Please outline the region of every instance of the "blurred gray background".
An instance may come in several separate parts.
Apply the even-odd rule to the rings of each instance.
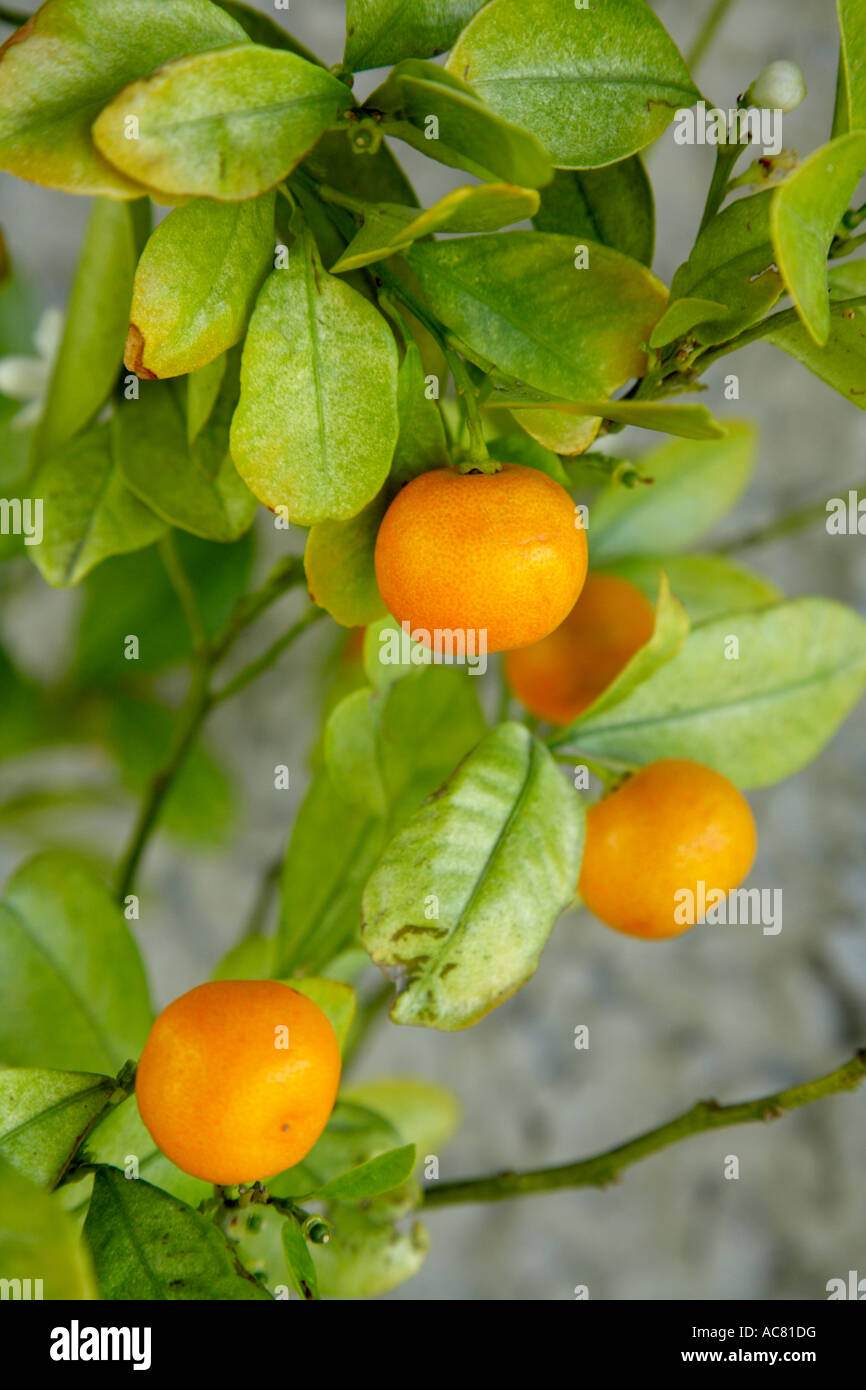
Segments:
[[[416,1073],[454,1087],[465,1109],[463,1128],[442,1157],[443,1178],[561,1162],[608,1148],[679,1113],[700,1097],[740,1100],[830,1071],[866,1039],[866,964],[862,928],[866,881],[863,847],[866,705],[861,705],[816,763],[783,785],[751,795],[761,836],[751,884],[784,889],[784,929],[774,938],[752,929],[697,930],[675,942],[648,946],[608,931],[583,913],[560,920],[533,980],[514,999],[470,1031],[449,1036],[382,1025],[360,1057],[356,1074]],[[568,1299],[585,1283],[592,1299],[822,1299],[828,1279],[855,1269],[866,1276],[865,1093],[831,1098],[777,1123],[699,1137],[638,1165],[613,1189],[559,1194],[429,1214],[432,1249],[422,1272],[391,1299]],[[162,839],[153,848],[142,879],[143,917],[137,931],[160,1005],[201,981],[238,935],[264,870],[280,852],[305,784],[316,696],[312,674],[329,641],[323,625],[265,678],[215,715],[209,734],[244,789],[239,832],[228,850],[190,855]],[[755,483],[720,535],[736,535],[798,505],[866,481],[866,418],[791,360],[758,344],[723,366],[740,376],[741,400],[732,408],[721,399],[722,367],[710,374],[709,407],[755,417],[763,432]],[[829,137],[837,48],[834,0],[738,0],[696,76],[708,98],[727,108],[770,59],[793,58],[805,71],[810,97],[785,123],[785,143],[806,153]],[[0,176],[0,219],[13,255],[46,304],[63,304],[87,204]],[[865,609],[866,539],[828,536],[820,523],[795,537],[742,555],[791,594],[823,593]],[[648,155],[658,206],[656,273],[667,280],[692,244],[710,174],[713,151],[675,147],[670,131]],[[35,575],[3,606],[0,635],[28,671],[47,675],[63,662],[78,595],[50,591]],[[345,9],[337,0],[294,0],[277,18],[330,64],[341,58]],[[466,179],[397,145],[423,205]],[[659,0],[655,8],[684,51],[710,7],[710,0]],[[27,847],[8,836],[0,854],[4,877]],[[290,793],[273,791],[273,765],[281,761],[293,770]],[[739,1181],[723,1179],[724,1158],[733,1153],[741,1160]],[[273,634],[283,630],[294,599],[271,614]],[[128,826],[113,819],[104,828],[118,850]],[[651,448],[651,436],[624,436],[622,450]],[[574,1028],[589,1026],[590,1050],[574,1050]],[[58,778],[85,758],[72,754],[56,766]],[[379,78],[365,73],[355,88],[362,97]],[[268,634],[262,629],[246,651],[258,650]]]

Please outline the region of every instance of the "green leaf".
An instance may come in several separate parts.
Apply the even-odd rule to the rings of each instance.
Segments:
[[[383,616],[386,610],[378,589],[374,566],[375,542],[388,499],[384,490],[355,516],[346,521],[324,521],[312,527],[308,535],[304,555],[305,572],[311,599],[345,627],[365,626]]]
[[[667,576],[662,571],[660,575],[653,631],[649,639],[631,658],[611,683],[583,713],[587,719],[599,717],[617,705],[666,664],[681,650],[689,634],[690,622],[685,609],[678,599],[673,596]]]
[[[318,1200],[349,1202],[367,1200],[398,1187],[409,1178],[414,1169],[416,1160],[416,1149],[414,1144],[409,1144],[380,1155],[324,1184],[315,1194]]]
[[[612,484],[603,490],[590,507],[588,538],[593,566],[628,553],[679,551],[688,547],[715,524],[737,503],[751,476],[757,441],[756,429],[745,421],[729,421],[726,438],[710,442],[672,441],[640,459],[643,472],[653,483],[628,489]]]
[[[386,1077],[364,1080],[342,1088],[341,1095],[344,1100],[367,1106],[389,1120],[405,1140],[415,1144],[420,1164],[428,1154],[440,1152],[458,1126],[461,1113],[459,1102],[451,1091],[429,1080],[406,1077]]]
[[[664,554],[660,556],[630,555],[600,567],[601,572],[614,574],[631,582],[652,600],[657,593],[661,572],[666,574],[672,591],[683,605],[693,625],[706,622],[728,613],[735,613],[777,602],[782,596],[777,586],[764,577],[721,556]]]
[[[289,256],[289,267],[271,272],[258,298],[244,348],[240,400],[231,428],[231,452],[239,471],[255,495],[269,507],[287,506],[291,520],[306,526],[329,519],[344,520],[357,514],[379,491],[387,475],[397,438],[397,349],[390,329],[380,312],[351,287],[325,271],[309,231],[303,226]]]
[[[573,899],[580,863],[583,834],[583,805],[559,773],[548,752],[519,724],[501,724],[469,755],[437,795],[420,808],[387,847],[364,890],[362,939],[373,959],[397,985],[398,993],[390,1014],[394,1022],[452,1029],[469,1026],[513,994],[531,975],[557,915]]]
[[[521,424],[530,418],[529,433],[535,433],[535,425],[540,415],[583,423],[592,417],[608,419],[623,424],[676,435],[688,439],[706,440],[725,437],[727,430],[701,405],[680,405],[661,402],[628,400],[590,400],[568,401],[542,395],[530,388],[517,388],[495,384],[488,397],[487,404],[512,410]],[[597,431],[592,432],[579,449],[563,449],[559,452],[584,452]]]
[[[126,355],[127,368],[145,377],[171,377],[196,371],[220,356],[242,338],[260,285],[273,262],[275,193],[241,203],[226,205],[199,199],[171,212],[149,238],[136,270]]]
[[[235,467],[229,449],[229,430],[239,393],[239,360],[236,352],[229,363],[213,413],[190,447],[188,440],[185,388],[181,382],[142,382],[138,400],[125,401],[111,421],[114,446],[127,487],[163,520],[208,540],[227,542],[238,540],[252,525],[258,504]]]
[[[131,632],[140,640],[135,672],[159,670],[190,655],[191,635],[156,547],[109,560],[88,576],[84,584],[84,606],[81,613],[73,675],[77,686],[110,684],[129,673],[131,663],[125,659],[125,638]],[[179,531],[172,537],[196,598],[206,635],[212,638],[225,622],[235,602],[245,590],[249,576],[253,549],[251,532],[233,545],[210,543]]]
[[[420,349],[414,341],[408,341],[398,374],[398,399],[399,433],[391,468],[391,477],[397,483],[408,481],[422,473],[442,465],[448,458],[447,443],[441,414],[435,399],[428,395],[428,380]]]
[[[103,884],[86,863],[73,854],[57,850],[36,855],[15,872],[7,884],[0,912],[0,1059],[8,1065],[83,1070],[112,1074],[141,1051],[152,1019],[145,976],[138,951],[122,915]]]
[[[26,1177],[44,1186],[53,1187],[59,1181],[83,1140],[105,1109],[115,1089],[115,1080],[101,1075],[22,1068],[0,1069],[0,1157]]]
[[[792,775],[819,754],[866,687],[866,622],[852,610],[827,599],[803,598],[748,612],[729,614],[693,629],[681,653],[609,712],[575,724],[571,741],[589,758],[595,753],[641,764],[661,758],[688,758],[707,764],[743,787],[765,786]],[[732,636],[738,639],[738,659],[728,659]]]
[[[278,978],[318,972],[357,936],[360,920],[360,903],[362,887],[383,846],[385,835],[382,820],[353,806],[334,785],[326,768],[318,769],[296,817],[283,870],[281,922],[277,938],[275,972]]]
[[[725,304],[697,297],[674,300],[656,325],[650,337],[650,346],[658,349],[689,333],[696,326],[717,318],[727,312]]]
[[[187,443],[190,450],[204,426],[211,417],[224,382],[228,363],[227,355],[223,353],[204,366],[192,372],[187,379],[186,417],[187,423]]]
[[[693,336],[699,344],[706,346],[722,342],[764,317],[782,294],[784,285],[776,267],[770,232],[770,214],[773,192],[765,191],[738,200],[713,217],[700,234],[688,259],[676,272],[671,283],[671,305],[668,311],[677,327],[677,319],[692,317]],[[725,306],[725,313],[710,319],[696,319],[690,309],[677,307],[677,301],[711,301]],[[661,346],[660,337],[670,340],[664,330],[668,325],[662,319],[651,340],[653,346]]]
[[[257,933],[245,937],[228,951],[213,971],[211,978],[217,980],[268,979],[272,977],[272,968],[274,948],[273,938]]]
[[[346,799],[376,815],[389,818],[392,831],[426,797],[436,789],[485,734],[484,718],[470,677],[459,670],[430,666],[415,670],[383,691],[364,689],[349,694],[331,713],[325,731],[325,757],[335,786],[342,786]]]
[[[287,985],[310,998],[327,1016],[333,1027],[342,1051],[343,1050],[356,1012],[357,1003],[354,989],[349,984],[335,980],[311,977],[291,978],[284,981]]]
[[[533,220],[537,230],[583,238],[608,246],[648,266],[652,264],[655,236],[655,220],[652,188],[640,157],[635,155],[617,163],[595,170],[559,170],[542,192],[540,207]]]
[[[219,7],[237,21],[249,38],[258,44],[286,50],[294,53],[317,65],[320,60],[293,36],[285,30],[270,16],[236,0],[215,0]]]
[[[859,409],[866,408],[866,307],[861,305],[842,313],[832,313],[830,335],[825,347],[818,346],[809,332],[799,321],[784,323],[764,333],[763,338],[796,359]],[[866,294],[866,262],[861,260],[838,265],[829,272],[831,302]]]
[[[301,167],[319,182],[324,183],[352,196],[366,201],[395,203],[415,207],[417,199],[404,172],[386,144],[382,144],[374,154],[367,152],[359,157],[354,151],[345,130],[324,133]]]
[[[269,1180],[268,1190],[279,1197],[299,1198],[376,1156],[399,1146],[403,1137],[390,1120],[364,1105],[338,1099],[324,1132],[302,1163]]]
[[[30,1280],[30,1297],[56,1301],[79,1301],[98,1298],[87,1252],[82,1246],[73,1223],[61,1207],[57,1196],[46,1192],[0,1160],[0,1279],[14,1281]],[[27,1286],[22,1284],[19,1297],[26,1297],[23,1291]]]
[[[12,35],[0,52],[0,167],[23,178],[72,193],[105,194],[115,197],[139,197],[143,189],[105,161],[92,142],[91,125],[105,104],[132,80],[143,77],[179,54],[192,54],[245,40],[242,28],[208,0],[164,0],[156,7],[152,0],[48,0],[25,26]]]
[[[296,1221],[290,1216],[282,1225],[281,1236],[288,1270],[293,1286],[303,1300],[319,1300],[318,1281],[315,1266],[304,1236]]]
[[[396,137],[433,159],[487,181],[501,180],[526,188],[540,188],[553,177],[550,157],[536,138],[523,128],[493,113],[459,77],[431,62],[409,59],[399,63],[365,102],[365,109],[382,114],[382,133]]]
[[[416,244],[406,257],[419,278],[429,308],[473,351],[512,376],[543,392],[573,400],[603,399],[630,378],[641,375],[645,367],[644,345],[665,304],[667,291],[646,268],[607,247],[590,245],[588,269],[576,269],[573,238],[532,232],[507,232],[495,235],[461,238],[433,244]]]
[[[121,369],[135,266],[148,221],[148,205],[143,200],[126,203],[101,197],[95,201],[88,222],[66,310],[63,337],[55,363],[43,411],[33,437],[33,459],[42,461],[60,448],[98,413],[109,395]]]
[[[845,118],[844,131],[866,129],[866,11],[861,0],[837,0],[837,5],[841,42],[842,81]]]
[[[102,156],[129,177],[171,195],[192,195],[234,201],[252,198],[274,187],[291,172],[351,101],[345,85],[323,68],[291,53],[245,42],[238,46],[184,56],[164,65],[151,76],[123,88],[93,124],[93,138]],[[129,121],[137,121],[135,138],[129,136]]]
[[[180,1170],[163,1155],[153,1142],[139,1115],[135,1094],[112,1107],[85,1139],[80,1155],[81,1163],[102,1165],[135,1173],[152,1185],[193,1206],[213,1194],[213,1186]],[[130,1177],[130,1185],[138,1179]]]
[[[449,56],[447,70],[462,77],[500,115],[532,131],[549,151],[558,168],[593,168],[614,163],[647,146],[663,132],[679,108],[692,105],[699,96],[680,53],[662,25],[643,0],[609,0],[590,9],[576,8],[572,0],[534,0],[530,22],[522,0],[491,0],[468,25]]]
[[[817,344],[824,347],[829,341],[831,325],[827,272],[827,256],[839,223],[866,168],[866,130],[841,136],[817,150],[796,169],[774,193],[770,219],[772,237],[777,263],[803,323]]]
[[[533,216],[539,204],[537,191],[505,183],[491,183],[458,188],[419,214],[398,205],[371,205],[361,229],[332,269],[335,274],[365,266],[399,253],[414,242],[437,231],[464,232],[488,232]]]
[[[426,1258],[430,1243],[427,1229],[417,1222],[405,1233],[389,1221],[384,1221],[376,1214],[349,1206],[341,1206],[331,1214],[332,1236],[327,1245],[315,1247],[313,1251],[321,1293],[325,1298],[350,1299],[372,1298],[386,1293],[415,1276]]]
[[[344,63],[353,71],[389,66],[408,58],[426,58],[447,50],[483,0],[348,0]]]
[[[96,1173],[93,1194],[83,1232],[91,1252],[98,1284],[104,1298],[132,1300],[249,1300],[270,1298],[266,1290],[244,1270],[218,1226],[176,1199],[141,1180],[128,1180],[115,1168],[101,1167]]]
[[[164,800],[160,817],[160,826],[186,843],[194,845],[216,845],[224,843],[235,822],[236,810],[233,784],[224,768],[199,742],[190,749]],[[137,798],[142,796],[170,752],[177,722],[177,712],[146,698],[113,692],[103,708],[97,712],[102,739],[116,759],[124,784]]]
[[[44,532],[41,544],[32,547],[32,558],[45,579],[55,588],[75,585],[104,559],[148,546],[165,533],[166,524],[128,488],[118,465],[116,440],[109,421],[92,426],[88,431],[71,439],[41,465],[32,485],[32,491],[43,500]]]

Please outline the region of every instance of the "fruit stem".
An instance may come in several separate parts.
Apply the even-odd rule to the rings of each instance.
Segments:
[[[478,470],[489,475],[498,471],[500,466],[490,459],[484,437],[484,430],[476,394],[464,360],[449,343],[447,338],[442,339],[442,348],[454,382],[458,400],[462,406],[469,432],[469,446],[467,456],[461,471]]]
[[[428,1208],[483,1201],[493,1201],[565,1188],[588,1187],[603,1188],[617,1180],[622,1170],[666,1147],[705,1131],[779,1118],[789,1111],[836,1093],[855,1089],[866,1077],[866,1049],[861,1049],[849,1060],[830,1074],[780,1092],[751,1101],[722,1105],[713,1100],[701,1101],[675,1119],[606,1152],[565,1165],[516,1173],[512,1172],[428,1186],[423,1189],[423,1206]]]

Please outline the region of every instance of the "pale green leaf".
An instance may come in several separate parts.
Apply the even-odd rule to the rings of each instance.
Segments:
[[[480,6],[481,0],[347,0],[345,63],[352,71],[388,66],[407,58],[426,58],[447,50],[467,21]]]
[[[573,0],[534,0],[530,16],[522,0],[491,0],[467,26],[448,58],[447,70],[462,77],[500,115],[529,129],[549,151],[558,168],[593,168],[614,163],[650,144],[664,131],[678,109],[692,105],[699,95],[680,53],[662,25],[643,0],[612,0],[587,8],[574,6]]]
[[[735,613],[777,602],[782,596],[777,586],[764,577],[719,555],[682,555],[669,553],[661,556],[631,555],[601,566],[600,572],[614,574],[632,583],[651,599],[657,594],[661,572],[666,574],[673,594],[680,600],[693,624],[702,623],[729,613]]]
[[[355,516],[346,521],[324,521],[310,528],[304,554],[305,572],[311,599],[345,627],[365,626],[383,616],[386,610],[378,589],[374,565],[375,542],[388,500],[384,490]]]
[[[59,1180],[87,1134],[105,1109],[115,1088],[115,1081],[103,1075],[22,1068],[10,1068],[0,1071],[0,1157],[26,1177],[44,1186],[53,1187]]]
[[[521,725],[506,723],[493,730],[459,767],[445,786],[413,815],[387,847],[364,890],[362,939],[373,959],[399,988],[390,1015],[395,1022],[453,1029],[469,1026],[513,994],[532,974],[556,917],[573,897],[579,871],[583,833],[583,805],[556,768],[549,754]]]
[[[47,1193],[0,1159],[0,1280],[10,1281],[8,1298],[25,1298],[75,1302],[98,1298],[88,1254],[80,1242],[73,1222],[62,1208],[57,1195]]]

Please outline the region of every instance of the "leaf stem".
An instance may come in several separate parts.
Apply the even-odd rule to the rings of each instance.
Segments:
[[[309,627],[327,615],[326,610],[311,606],[287,631],[273,642],[261,656],[247,665],[221,689],[212,693],[211,702],[214,706],[232,697],[249,684],[272,665],[285,650]]]
[[[158,551],[164,567],[177,596],[190,632],[194,650],[200,650],[206,645],[206,635],[198,607],[196,595],[179,555],[173,533],[169,532],[158,544]]]
[[[715,0],[696,37],[689,49],[686,56],[686,63],[690,71],[698,66],[712,42],[732,5],[734,0]]]
[[[801,322],[796,308],[789,308],[770,315],[726,342],[703,354],[699,359],[701,372],[721,358],[767,336],[780,328],[796,325]],[[831,300],[830,307],[831,316],[841,316],[853,309],[866,305],[866,294],[843,300]]]
[[[699,234],[703,231],[719,210],[728,190],[728,184],[734,168],[744,148],[736,142],[717,146],[714,168],[699,228]]]
[[[214,672],[244,630],[281,595],[303,581],[303,562],[294,557],[278,565],[262,587],[239,600],[224,627],[212,644],[203,644],[194,655],[187,694],[179,714],[174,736],[168,755],[149,783],[118,872],[117,897],[121,904],[132,890],[142,858],[158,822],[166,799],[212,707],[245,686],[272,662],[313,620],[308,614],[300,620],[257,661],[252,663],[221,691],[215,695],[210,685]]]
[[[700,1133],[732,1126],[779,1118],[787,1112],[836,1093],[855,1089],[866,1077],[866,1049],[860,1049],[854,1057],[828,1075],[752,1101],[720,1105],[715,1100],[702,1101],[675,1119],[599,1155],[560,1166],[515,1173],[511,1172],[425,1187],[423,1206],[429,1208],[484,1201],[493,1201],[565,1188],[592,1187],[603,1188],[616,1180],[625,1168],[669,1146]]]
[[[796,509],[762,526],[758,527],[713,548],[715,554],[729,554],[773,541],[781,537],[803,529],[818,521],[827,518],[827,499],[824,498]],[[849,492],[855,492],[858,502],[866,497],[866,485],[841,487],[831,495],[847,498]]]

